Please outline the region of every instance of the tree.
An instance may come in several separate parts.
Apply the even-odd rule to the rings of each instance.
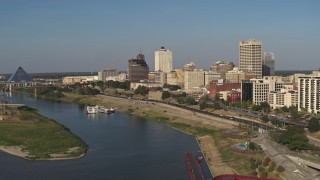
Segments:
[[[316,132],[320,130],[320,126],[319,121],[317,118],[313,117],[309,120],[308,127],[308,129],[311,133]]]
[[[302,150],[307,149],[309,148],[308,139],[306,136],[307,135],[301,134],[293,134],[295,135],[291,136],[291,142],[288,144],[288,148],[291,150]]]
[[[277,168],[277,171],[280,172],[280,173],[285,171],[285,168],[283,166],[279,165]]]
[[[276,167],[276,163],[273,161],[272,161],[269,163],[268,172],[272,172],[275,168]]]
[[[284,144],[288,144],[288,148],[291,150],[298,150],[309,149],[308,139],[305,134],[304,128],[301,126],[294,125],[292,126],[291,126],[283,133],[279,136],[279,142]]]
[[[166,99],[172,96],[171,95],[168,91],[163,91],[162,95],[161,99],[162,97],[162,100]]]
[[[263,115],[265,116],[262,116],[261,120],[265,123],[269,122],[269,119],[267,115]]]
[[[205,102],[209,100],[209,96],[208,95],[204,95],[200,97],[200,102],[206,101]]]
[[[187,96],[185,100],[185,103],[189,105],[194,105],[195,103],[195,99],[192,97],[191,96]]]
[[[217,109],[221,109],[220,103],[216,101],[214,103],[214,109],[219,110]]]
[[[301,117],[301,114],[299,114],[298,109],[296,106],[290,106],[289,108],[289,112],[292,120],[294,121],[298,121]]]
[[[140,94],[144,96],[147,94],[148,94],[148,90],[147,87],[139,85],[137,88],[138,89],[135,89],[134,93],[136,94]]]
[[[207,105],[206,101],[202,101],[199,105],[201,110],[205,109],[206,107],[207,109]]]
[[[263,160],[263,164],[261,164],[265,167],[268,166],[269,163],[271,159],[268,157],[267,157]]]
[[[182,88],[178,85],[165,84],[164,83],[163,88],[167,88],[172,91],[175,91]]]

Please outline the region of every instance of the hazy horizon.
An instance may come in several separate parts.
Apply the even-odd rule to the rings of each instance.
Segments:
[[[105,1],[93,0],[46,1],[32,0],[28,1],[18,0],[3,0],[0,7],[0,59],[1,63],[0,74],[13,74],[20,65],[29,73],[60,72],[96,72],[106,67],[114,67],[121,71],[127,70],[128,59],[133,58],[142,50],[151,71],[154,71],[154,51],[163,46],[173,51],[173,68],[180,68],[190,62],[195,62],[197,68],[209,69],[210,65],[217,60],[231,61],[239,65],[239,41],[253,39],[262,40],[264,52],[275,52],[276,64],[276,70],[318,70],[320,66],[318,52],[320,45],[320,13],[319,9],[320,1],[312,0],[308,1],[286,0],[253,1],[249,0],[238,1],[234,0],[222,1],[205,0],[201,1],[149,1],[145,0],[131,1]]]

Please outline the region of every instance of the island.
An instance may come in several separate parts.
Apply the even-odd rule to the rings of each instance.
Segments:
[[[67,128],[55,121],[39,114],[37,110],[23,105],[17,105],[17,107],[11,107],[7,104],[1,104],[0,121],[0,150],[29,160],[58,160],[75,159],[83,157],[88,149],[88,145],[80,138],[74,134]]]

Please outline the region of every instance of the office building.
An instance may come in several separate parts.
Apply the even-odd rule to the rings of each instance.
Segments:
[[[157,51],[155,51],[155,71],[161,71],[167,73],[172,71],[173,69],[173,62],[172,51],[168,50],[163,47],[161,47],[161,49]]]
[[[205,71],[204,71],[201,69],[195,69],[192,71],[184,71],[184,88],[185,90],[189,90],[193,88],[200,87],[204,87],[205,75]]]
[[[128,61],[128,75],[129,81],[134,82],[138,82],[142,80],[148,80],[149,67],[145,60],[145,56],[142,54],[138,54],[136,58],[130,59]]]
[[[264,52],[262,58],[262,75],[265,76],[274,76],[275,74],[275,58],[274,53],[270,52]]]
[[[243,101],[250,101],[252,100],[254,104],[258,105],[263,102],[268,102],[269,92],[274,91],[278,92],[279,90],[280,92],[282,88],[287,88],[291,90],[293,89],[293,85],[291,85],[282,81],[282,77],[278,76],[267,76],[262,79],[256,79],[246,80],[242,81],[241,89],[242,93],[242,97],[241,95]]]
[[[117,76],[117,70],[114,68],[104,68],[106,69],[102,69],[99,73],[98,71],[98,80],[101,81],[106,82],[107,77],[113,77]]]
[[[254,39],[253,40],[245,41],[240,41],[239,46],[239,69],[245,72],[250,72],[254,73],[256,77],[254,78],[262,78],[262,42]]]
[[[234,68],[235,66],[233,62],[218,61],[214,63],[213,63],[210,68],[210,70],[214,73],[218,73],[220,74],[220,78],[222,79],[226,79],[226,73]]]

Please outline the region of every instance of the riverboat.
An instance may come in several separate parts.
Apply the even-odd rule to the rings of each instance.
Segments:
[[[105,106],[101,106],[98,105],[94,106],[87,106],[86,109],[86,113],[89,114],[104,113],[109,114],[114,113],[114,109],[112,108],[109,109],[104,107]]]
[[[99,110],[97,106],[87,106],[86,109],[86,113],[89,114],[94,114],[99,113]]]

